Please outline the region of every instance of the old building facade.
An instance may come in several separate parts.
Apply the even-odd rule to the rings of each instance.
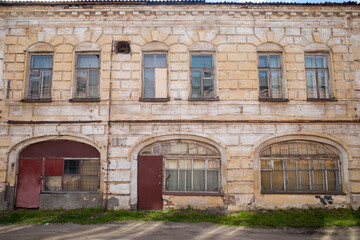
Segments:
[[[315,207],[328,206],[343,207],[360,205],[360,90],[360,7],[356,3],[320,5],[282,4],[212,4],[194,0],[162,3],[149,1],[109,2],[44,3],[38,2],[27,4],[20,2],[2,1],[0,11],[1,98],[0,155],[0,209],[27,208],[71,208],[104,206],[115,209],[160,209],[188,207],[233,210],[260,208]]]

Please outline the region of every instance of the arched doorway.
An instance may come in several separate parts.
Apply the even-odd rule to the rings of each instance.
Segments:
[[[40,193],[47,193],[86,192],[97,192],[99,189],[100,157],[100,153],[93,147],[84,143],[67,140],[55,140],[51,141],[45,141],[33,144],[27,147],[20,152],[19,157],[17,177],[16,200],[15,206],[18,208],[39,208],[40,197]]]
[[[219,151],[214,147],[202,142],[187,140],[171,140],[156,142],[146,147],[140,151],[138,158],[138,175],[137,183],[138,209],[142,209],[153,210],[162,209],[163,205],[162,194],[169,194],[187,195],[196,194],[218,194],[221,190],[221,159]]]

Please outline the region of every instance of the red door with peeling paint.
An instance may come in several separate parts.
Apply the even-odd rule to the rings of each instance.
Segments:
[[[162,166],[163,156],[139,156],[138,159],[138,209],[149,210],[161,210],[163,206],[162,191]]]
[[[16,207],[21,208],[39,208],[40,192],[41,181],[42,165],[42,159],[19,159],[19,163],[17,183]]]

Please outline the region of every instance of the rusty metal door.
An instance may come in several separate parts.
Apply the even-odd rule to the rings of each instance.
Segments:
[[[42,167],[42,159],[19,159],[19,164],[17,184],[16,207],[21,208],[39,208],[40,192],[41,183]]]
[[[149,210],[161,210],[163,206],[162,191],[162,166],[163,156],[139,156],[138,159],[138,209]]]

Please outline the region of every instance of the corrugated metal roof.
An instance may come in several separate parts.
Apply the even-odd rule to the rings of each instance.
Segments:
[[[255,0],[255,2],[239,2],[242,0],[234,1],[224,1],[220,0],[216,1],[206,2],[206,0],[0,0],[0,4],[27,4],[25,5],[34,4],[84,4],[119,3],[124,3],[129,4],[133,3],[140,4],[200,4],[212,5],[217,4],[224,4],[247,5],[322,5],[326,6],[337,5],[360,5],[360,0],[357,2],[353,1],[335,2],[304,2],[301,0],[296,2],[296,0],[292,2],[273,2],[266,0],[263,1],[259,0]]]

